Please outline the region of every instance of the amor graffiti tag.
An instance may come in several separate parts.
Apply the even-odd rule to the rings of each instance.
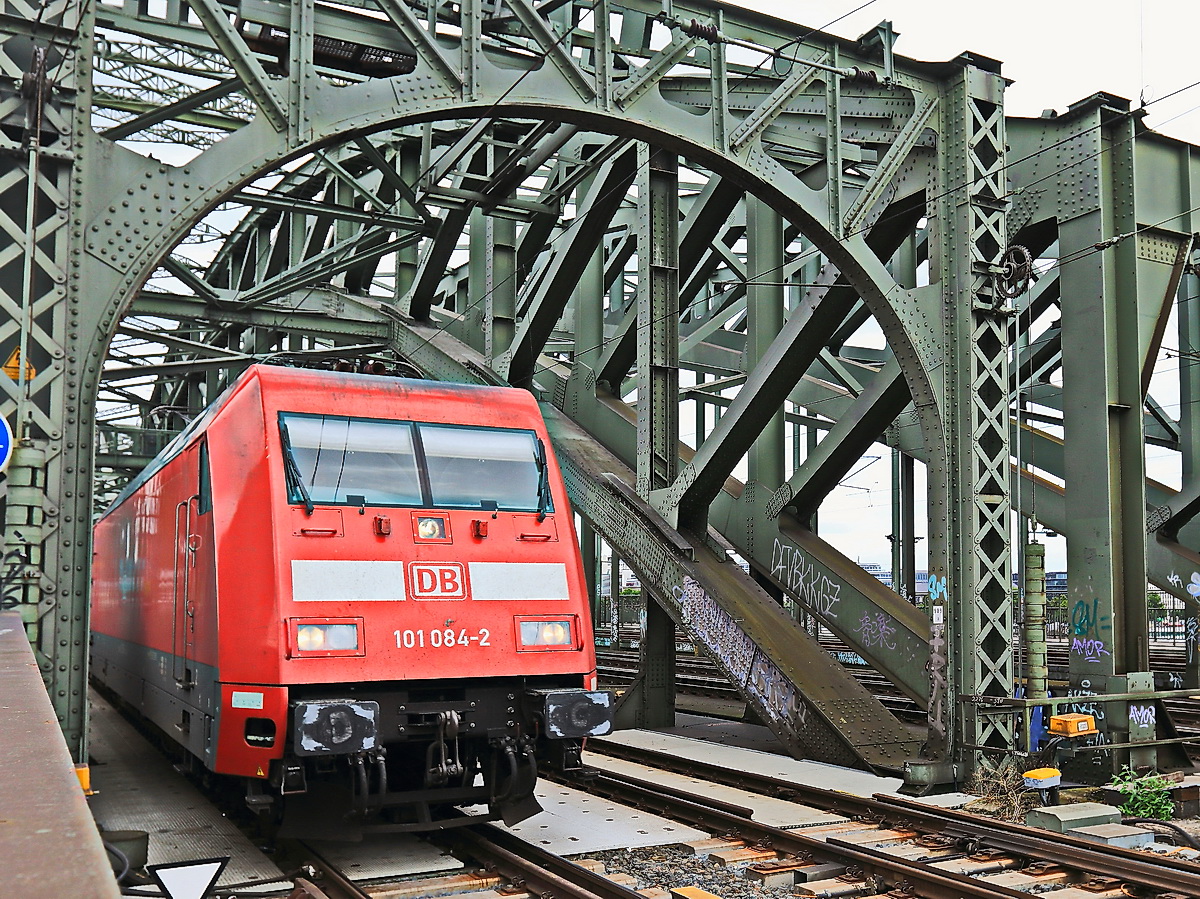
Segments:
[[[1101,661],[1103,656],[1111,656],[1111,652],[1106,647],[1104,641],[1098,639],[1082,637],[1076,637],[1072,639],[1071,649],[1072,653],[1083,656],[1085,662],[1097,663]]]
[[[1129,710],[1129,717],[1131,725],[1137,725],[1145,727],[1156,725],[1156,707],[1152,705],[1140,706],[1142,705],[1130,705]]]
[[[786,590],[794,595],[819,616],[837,618],[837,606],[840,601],[841,584],[816,569],[813,561],[807,558],[799,548],[775,538],[772,554],[772,576],[781,583]]]

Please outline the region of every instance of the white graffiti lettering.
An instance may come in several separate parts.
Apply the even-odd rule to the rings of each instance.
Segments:
[[[841,584],[816,571],[813,561],[807,559],[798,547],[785,544],[780,540],[775,539],[772,552],[772,576],[809,608],[819,616],[837,619],[836,607],[840,600]]]
[[[1069,708],[1073,713],[1091,715],[1097,722],[1105,720],[1104,704],[1099,703],[1072,703]],[[1094,691],[1087,689],[1067,689],[1066,697],[1090,697],[1099,695]]]
[[[1131,725],[1137,725],[1145,727],[1156,725],[1156,707],[1153,705],[1141,706],[1131,705],[1129,708],[1129,717]]]
[[[714,650],[728,673],[744,684],[748,692],[759,700],[770,714],[780,717],[790,728],[799,733],[807,723],[808,707],[797,690],[772,661],[759,653],[753,641],[732,617],[706,593],[699,583],[690,577],[671,590],[683,612],[683,619],[698,638]]]
[[[1088,662],[1100,662],[1102,656],[1112,655],[1106,648],[1104,641],[1090,638],[1074,637],[1072,643],[1071,652],[1084,656],[1084,660]]]

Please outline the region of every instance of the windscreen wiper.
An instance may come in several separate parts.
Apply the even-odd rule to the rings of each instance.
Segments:
[[[538,500],[537,513],[539,522],[544,520],[552,501],[550,492],[549,475],[545,445],[541,439],[537,438],[535,446],[534,459],[538,469],[539,475],[537,491],[538,491]]]
[[[304,503],[307,515],[312,516],[315,507],[293,455],[288,429],[281,416],[279,421],[280,437],[284,455],[285,478],[290,494],[293,487]]]

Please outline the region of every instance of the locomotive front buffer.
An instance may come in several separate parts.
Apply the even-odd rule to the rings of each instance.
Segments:
[[[579,769],[583,740],[612,732],[614,699],[610,692],[571,687],[521,687],[500,684],[483,689],[473,685],[463,697],[414,700],[407,690],[383,695],[368,687],[376,698],[313,698],[292,702],[291,754],[273,767],[272,780],[279,793],[303,800],[311,787],[345,765],[351,773],[351,807],[361,816],[386,810],[391,829],[420,829],[428,824],[437,805],[488,804],[491,817],[515,823],[541,810],[533,795],[537,777],[537,758],[558,771]]]

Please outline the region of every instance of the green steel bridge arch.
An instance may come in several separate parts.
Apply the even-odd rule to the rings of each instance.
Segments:
[[[517,383],[545,398],[592,555],[595,532],[635,569],[652,597],[644,676],[627,703],[630,720],[651,724],[670,711],[672,623],[685,625],[739,684],[749,702],[795,752],[934,779],[953,778],[1016,745],[1013,715],[992,713],[1014,690],[1009,533],[1012,506],[1066,533],[1079,601],[1097,603],[1087,639],[1103,656],[1072,658],[1073,678],[1111,694],[1146,690],[1145,577],[1189,601],[1191,496],[1145,480],[1146,441],[1176,448],[1191,472],[1190,412],[1171,417],[1150,401],[1148,374],[1191,260],[1194,150],[1146,132],[1118,98],[1098,96],[1051,120],[1006,120],[999,63],[971,55],[932,65],[899,57],[888,22],[854,42],[716,3],[553,0],[411,4],[400,0],[77,4],[4,2],[0,221],[13,239],[0,270],[0,348],[16,376],[1,378],[2,404],[20,437],[6,483],[7,603],[20,608],[73,751],[85,755],[88,532],[94,503],[250,361],[285,354],[399,361],[433,377]],[[927,543],[938,608],[932,618],[860,570],[812,526],[822,502],[876,440],[927,467]],[[799,620],[820,621],[930,712],[928,732],[913,735],[824,653]],[[1019,239],[1045,264],[1028,286],[1004,267],[1006,250]],[[911,511],[895,528],[910,574],[916,529]],[[1146,738],[1124,715],[1110,716],[1115,742]],[[1137,173],[1151,166],[1173,172],[1173,190]],[[1036,445],[1036,466],[1012,449]],[[875,328],[882,346],[858,345]]]

